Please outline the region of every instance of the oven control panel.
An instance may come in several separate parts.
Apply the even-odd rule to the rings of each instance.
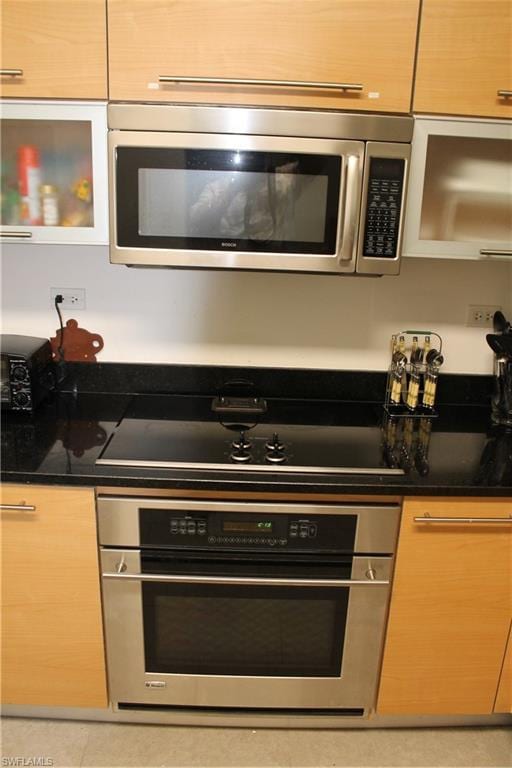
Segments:
[[[279,514],[253,514],[203,513],[140,509],[140,525],[141,545],[178,548],[209,548],[266,549],[335,550],[353,551],[354,547],[357,521],[356,515],[329,515],[301,517]]]

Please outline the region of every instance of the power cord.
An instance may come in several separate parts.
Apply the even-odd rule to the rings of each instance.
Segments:
[[[60,339],[57,348],[59,359],[56,364],[58,374],[57,379],[57,383],[60,383],[65,377],[65,370],[66,366],[65,361],[65,355],[63,346],[64,338],[64,329],[62,315],[59,306],[64,300],[62,294],[56,294],[54,301],[54,305],[59,318],[60,328]]]

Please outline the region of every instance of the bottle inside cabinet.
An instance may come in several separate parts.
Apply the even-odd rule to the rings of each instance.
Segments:
[[[39,120],[3,118],[1,122],[2,161],[1,170],[1,209],[0,222],[2,226],[63,227],[79,227],[92,228],[94,224],[91,124],[89,120]]]

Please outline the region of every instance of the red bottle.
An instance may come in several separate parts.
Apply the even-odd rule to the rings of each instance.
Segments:
[[[34,145],[21,145],[18,149],[18,180],[20,199],[20,223],[24,225],[42,225],[42,219],[40,199],[41,171],[39,151]]]

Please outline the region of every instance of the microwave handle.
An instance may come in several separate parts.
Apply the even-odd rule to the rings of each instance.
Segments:
[[[357,252],[357,233],[361,192],[362,171],[360,167],[360,158],[355,155],[348,155],[346,159],[342,197],[344,203],[343,208],[342,237],[341,253],[339,259],[340,264],[352,263],[355,267]]]

